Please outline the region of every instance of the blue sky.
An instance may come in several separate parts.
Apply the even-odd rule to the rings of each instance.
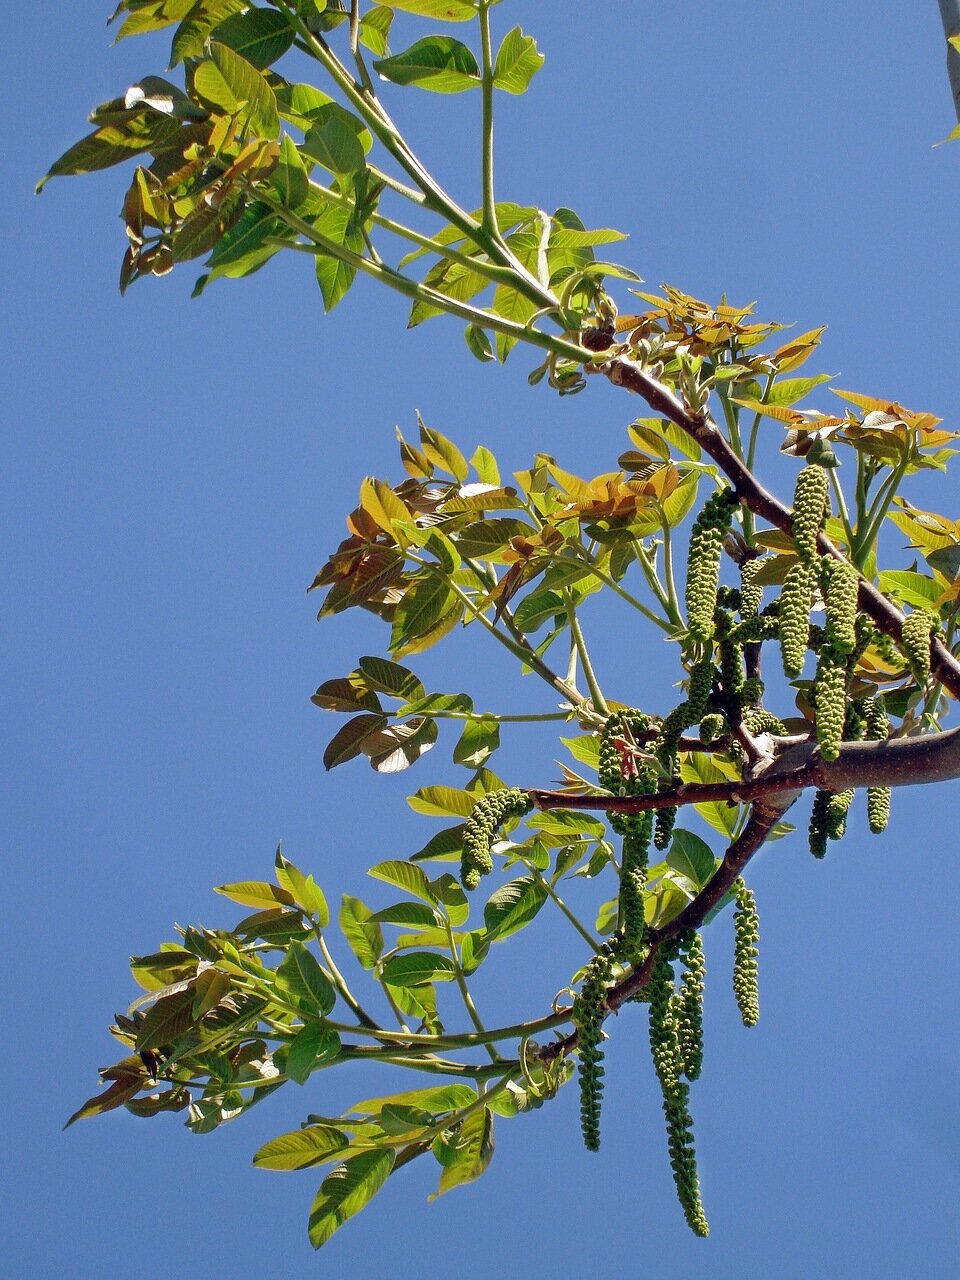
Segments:
[[[134,995],[126,960],[172,936],[173,921],[228,925],[236,915],[211,886],[270,875],[276,841],[337,900],[346,891],[377,900],[364,868],[418,848],[432,829],[403,802],[417,785],[462,779],[446,737],[415,773],[382,780],[359,761],[325,775],[320,756],[337,723],[308,702],[316,685],[385,646],[375,618],[348,615],[318,625],[306,585],[338,540],[365,473],[399,478],[393,427],[414,430],[416,410],[467,451],[484,442],[511,472],[545,449],[578,473],[612,469],[636,407],[605,385],[563,402],[525,383],[532,361],[518,350],[504,368],[473,362],[454,323],[405,330],[405,305],[364,282],[327,318],[308,264],[289,254],[246,282],[221,282],[192,303],[192,267],[118,295],[123,174],[55,182],[36,200],[32,183],[83,129],[87,111],[164,64],[165,46],[134,39],[111,50],[98,6],[26,5],[15,49],[6,44],[8,217],[2,291],[6,309],[5,624],[6,1077],[6,1247],[11,1275],[120,1278],[137,1272],[367,1276],[374,1265],[400,1280],[519,1272],[535,1278],[613,1268],[726,1278],[955,1276],[960,1183],[956,917],[960,906],[956,783],[897,794],[887,837],[869,838],[861,821],[820,866],[799,835],[767,848],[750,871],[762,918],[761,1026],[745,1032],[729,995],[729,922],[708,929],[707,1060],[693,1099],[711,1239],[691,1238],[674,1200],[642,1012],[627,1009],[611,1029],[602,1153],[580,1146],[573,1088],[543,1110],[501,1125],[496,1158],[482,1182],[427,1206],[433,1171],[412,1166],[316,1258],[304,1232],[316,1176],[254,1172],[251,1153],[304,1115],[407,1083],[331,1073],[286,1089],[241,1122],[197,1139],[173,1116],[146,1123],[122,1112],[59,1131],[116,1051],[105,1026]],[[571,204],[588,225],[615,225],[632,236],[617,254],[655,284],[665,279],[705,298],[757,299],[761,316],[830,328],[816,365],[853,387],[958,421],[960,147],[932,148],[952,127],[937,6],[810,2],[740,6],[505,0],[496,21],[535,33],[548,61],[526,98],[505,101],[498,137],[500,195],[546,208]],[[390,100],[426,160],[468,207],[478,202],[474,102],[408,91]],[[526,1017],[541,1012],[583,957],[564,934],[545,925],[502,950],[480,994]],[[618,698],[659,708],[676,673],[667,650],[616,612],[586,619],[603,677]],[[469,633],[415,664],[438,690],[470,682],[477,703],[501,701],[511,667]],[[551,736],[518,729],[497,758],[497,771],[516,784],[547,785],[557,773]],[[956,516],[955,483],[937,475],[917,485],[913,500]],[[518,709],[543,709],[543,696],[527,682],[513,685]],[[781,468],[770,483],[788,497],[792,473]]]

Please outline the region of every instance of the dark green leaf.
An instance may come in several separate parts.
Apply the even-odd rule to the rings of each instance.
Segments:
[[[681,828],[676,828],[673,833],[672,844],[666,860],[669,866],[683,875],[698,889],[702,889],[712,877],[718,861],[709,846],[697,835]]]
[[[256,68],[262,71],[278,60],[293,44],[295,36],[294,30],[286,16],[274,10],[252,8],[243,13],[235,13],[219,24],[213,32],[213,39],[229,47]]]
[[[276,984],[278,988],[298,1001],[315,1008],[324,1016],[328,1015],[335,1005],[336,995],[333,987],[313,955],[302,942],[294,941],[289,945],[288,953],[276,972]]]
[[[440,93],[456,93],[480,86],[480,70],[472,51],[461,42],[447,36],[433,35],[419,40],[405,52],[373,62],[374,69],[385,79],[400,85],[414,85]]]
[[[309,180],[307,170],[291,137],[285,133],[281,142],[280,162],[270,178],[270,182],[276,192],[281,203],[290,210],[296,210],[306,199],[309,189]]]
[[[453,979],[456,971],[453,962],[449,957],[435,952],[423,951],[411,951],[403,954],[395,954],[384,961],[382,969],[383,979],[392,986],[406,988],[433,981],[449,981]]]
[[[401,665],[377,656],[360,657],[358,667],[368,686],[390,696],[402,699],[408,703],[424,697],[426,692],[423,685],[413,672]]]
[[[341,1046],[340,1039],[336,1032],[318,1023],[309,1023],[300,1030],[288,1046],[285,1066],[287,1075],[297,1084],[304,1084],[318,1064],[330,1062],[338,1056]],[[282,1167],[306,1167],[300,1165]],[[314,1158],[310,1163],[319,1163]],[[331,1149],[330,1155],[336,1153]],[[281,1167],[275,1165],[267,1167]]]
[[[232,115],[242,116],[257,136],[271,141],[279,136],[280,124],[276,98],[272,89],[262,74],[249,62],[226,45],[213,41],[210,45],[210,58],[200,63],[194,74],[194,85],[198,94],[213,105]]]

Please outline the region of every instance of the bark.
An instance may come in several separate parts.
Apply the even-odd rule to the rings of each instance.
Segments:
[[[951,92],[958,121],[960,121],[960,52],[948,43],[946,61]],[[960,35],[960,0],[938,0],[945,34],[948,37]]]

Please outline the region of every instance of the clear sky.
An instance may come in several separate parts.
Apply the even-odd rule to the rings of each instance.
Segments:
[[[193,266],[117,294],[124,173],[53,182],[38,201],[32,183],[83,129],[87,111],[165,63],[164,41],[110,44],[99,5],[18,5],[16,36],[5,41],[5,240],[4,691],[5,1011],[4,1116],[7,1273],[28,1280],[203,1274],[422,1278],[607,1274],[753,1279],[956,1277],[960,1098],[957,1019],[958,783],[896,795],[888,836],[871,839],[861,819],[821,866],[798,835],[768,848],[751,868],[762,920],[761,1026],[745,1032],[729,995],[729,921],[709,928],[706,1066],[693,1100],[711,1239],[690,1237],[674,1199],[642,1012],[628,1008],[612,1027],[602,1153],[583,1152],[573,1087],[543,1110],[501,1125],[495,1160],[482,1182],[426,1205],[434,1171],[411,1166],[316,1258],[304,1230],[317,1175],[255,1172],[251,1153],[304,1116],[409,1082],[330,1073],[285,1089],[242,1121],[198,1139],[173,1115],[145,1123],[122,1111],[60,1132],[63,1121],[97,1086],[96,1068],[118,1055],[105,1026],[135,996],[126,961],[172,935],[173,921],[228,925],[237,915],[211,886],[270,875],[276,841],[338,901],[344,891],[379,901],[364,868],[420,847],[432,828],[403,802],[417,785],[458,779],[447,737],[413,774],[380,780],[359,760],[327,776],[320,757],[337,721],[309,704],[314,687],[385,644],[375,618],[349,615],[318,625],[306,585],[338,540],[365,473],[399,478],[393,427],[413,430],[416,410],[469,452],[482,441],[513,471],[544,449],[579,473],[611,470],[636,407],[605,386],[564,401],[525,384],[532,360],[518,350],[504,368],[478,365],[443,319],[406,333],[404,305],[364,282],[327,318],[308,263],[290,254],[246,282],[222,282],[192,302]],[[953,126],[936,3],[734,4],[505,0],[495,18],[535,33],[548,61],[526,98],[504,101],[498,140],[500,194],[631,233],[618,259],[707,299],[757,300],[762,317],[831,326],[816,365],[856,390],[888,396],[960,424],[960,146],[932,148]],[[428,161],[468,207],[478,202],[474,98],[464,102],[408,91],[389,99]],[[504,948],[480,994],[524,1017],[538,1014],[584,956],[546,923]],[[619,698],[660,709],[676,673],[658,643],[619,614],[586,616],[603,677]],[[415,663],[427,681],[498,705],[512,669],[470,633]],[[520,729],[496,760],[511,783],[546,786],[557,774],[551,737]],[[957,515],[956,481],[934,476],[916,487],[915,501]],[[516,684],[517,709],[543,709],[540,691]],[[788,497],[789,471],[771,482]]]

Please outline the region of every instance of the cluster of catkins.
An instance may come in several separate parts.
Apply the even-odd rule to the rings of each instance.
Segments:
[[[474,806],[464,828],[461,856],[461,879],[466,890],[476,889],[482,876],[490,873],[493,869],[491,847],[500,826],[512,817],[521,817],[531,810],[532,802],[528,794],[519,788],[505,788],[490,792],[480,798]]]
[[[843,741],[886,740],[890,725],[879,697],[849,701],[850,681],[860,656],[870,644],[877,644],[888,660],[897,661],[896,648],[857,608],[860,579],[856,568],[847,561],[818,554],[817,537],[828,512],[828,478],[823,466],[807,465],[799,472],[794,497],[793,538],[797,559],[786,575],[779,601],[779,637],[784,669],[789,678],[801,675],[808,647],[817,650],[817,664],[811,694],[820,754],[825,761],[837,760]],[[828,839],[840,839],[845,832],[846,818],[854,794],[852,790],[832,793],[820,789],[815,795],[809,830],[811,852],[822,858]],[[930,677],[930,642],[939,624],[934,614],[919,608],[905,618],[900,644],[907,665],[921,688]],[[890,806],[890,788],[870,787],[866,796],[870,831],[880,833],[887,824]],[[822,628],[811,626],[810,613],[817,588],[823,600],[826,621]]]

